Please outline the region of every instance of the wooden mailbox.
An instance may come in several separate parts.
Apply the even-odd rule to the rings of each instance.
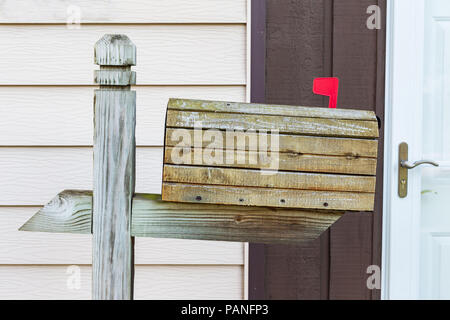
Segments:
[[[373,210],[374,201],[378,127],[377,119],[372,112],[362,111],[173,99],[169,101],[166,123],[162,194],[135,194],[135,149],[136,97],[130,87],[137,79],[131,68],[136,62],[136,47],[126,35],[105,35],[95,44],[95,62],[101,66],[95,73],[95,79],[100,88],[95,92],[94,107],[94,169],[93,190],[66,190],[61,192],[23,225],[20,230],[27,231],[93,234],[93,299],[133,299],[134,237],[144,237],[291,244],[301,244],[315,240],[347,210]]]
[[[377,118],[373,112],[365,111],[287,106],[175,99],[169,99],[166,119],[162,197],[164,201],[274,207],[361,211],[372,211],[374,204],[378,144],[377,139],[379,135]]]

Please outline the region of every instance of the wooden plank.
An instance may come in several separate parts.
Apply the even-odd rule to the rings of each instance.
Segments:
[[[129,300],[133,298],[134,242],[131,236],[131,220],[132,198],[135,191],[136,153],[135,133],[136,121],[136,92],[131,90],[128,82],[128,86],[110,85],[100,85],[100,89],[95,91],[94,104],[94,160],[92,220],[93,244],[93,300]],[[100,65],[101,70],[111,71],[103,66],[118,66],[115,72],[127,72],[132,65],[136,65],[136,47],[126,35],[104,35],[95,45],[95,62]],[[97,78],[100,84],[104,83],[111,84],[107,79]]]
[[[64,25],[5,25],[0,28],[0,36],[8,45],[4,51],[0,63],[0,85],[93,85],[92,72],[93,51],[91,46],[104,34],[124,33],[128,35],[144,54],[140,55],[139,64],[135,69],[138,74],[137,85],[246,85],[246,26],[242,24],[223,25],[86,25],[78,30],[70,30]],[[42,45],[43,40],[47,45]]]
[[[336,109],[298,106],[276,105],[272,105],[252,103],[246,103],[219,101],[196,100],[188,99],[173,99],[169,99],[168,108],[170,110],[206,112],[231,113],[245,114],[274,115],[294,117],[317,118],[349,120],[356,120],[377,121],[376,117],[374,112],[357,110],[343,109]]]
[[[338,138],[289,135],[280,134],[278,150],[271,148],[270,138],[268,141],[267,151],[273,151],[302,154],[321,155],[356,157],[365,157],[376,158],[378,149],[377,147],[378,143],[374,140],[364,139]],[[194,130],[188,129],[184,132],[191,138],[180,141],[179,137],[176,135],[177,129],[167,128],[166,135],[165,146],[189,147],[194,146]],[[244,132],[235,132],[234,135],[238,140],[249,139],[253,139],[258,133]],[[206,138],[202,140],[202,147],[205,148],[212,142]],[[226,149],[230,147],[225,144],[222,146]],[[247,143],[244,150],[249,150]],[[223,136],[226,137],[224,131]],[[357,154],[354,150],[358,150]]]
[[[92,146],[93,129],[92,86],[0,86],[0,146]],[[137,102],[136,142],[138,146],[162,146],[164,142],[164,133],[165,117],[167,102],[170,97],[177,96],[196,98],[200,97],[217,100],[230,99],[237,101],[245,101],[245,86],[136,86]],[[48,99],[50,95],[52,99]]]
[[[208,299],[229,300],[238,300],[243,298],[243,266],[174,266],[161,265],[157,266],[136,266],[136,282],[135,299],[181,299],[185,300],[194,299],[204,300]],[[91,287],[92,283],[92,268],[88,265],[82,265],[77,269],[68,265],[50,266],[43,265],[29,266],[22,266],[2,265],[0,269],[0,299],[9,300],[21,300],[25,299],[36,300],[85,300],[92,299]],[[70,277],[80,270],[80,288],[68,287],[67,283],[74,284]]]
[[[294,117],[238,114],[221,113],[201,112],[185,112],[174,110],[167,110],[167,117],[166,126],[173,128],[194,128],[197,123],[201,123],[201,129],[241,130],[273,130],[277,129],[280,133],[287,134],[296,134],[311,135],[364,138],[374,138],[378,137],[378,124],[373,121],[347,120]]]
[[[148,236],[153,237],[210,240],[216,240],[269,243],[301,243],[316,239],[320,234],[341,217],[342,212],[320,212],[309,210],[278,209],[234,206],[196,204],[167,203],[160,200],[160,196],[137,195],[133,203],[133,235],[138,236]]]
[[[26,232],[18,231],[19,227],[41,208],[35,207],[0,207],[0,250],[0,264],[17,265],[85,265],[92,264],[92,234],[33,232]],[[135,265],[244,265],[244,244],[239,242],[228,242],[206,241],[175,239],[160,239],[139,237],[135,239]],[[51,224],[51,219],[47,220]]]
[[[294,189],[324,191],[337,191],[356,192],[375,193],[375,177],[328,174],[321,174],[298,172],[268,171],[246,169],[226,168],[173,165],[164,165],[163,176],[163,183],[168,182],[190,184],[221,185],[232,187],[234,186],[247,187],[256,187],[276,189]]]
[[[86,234],[91,234],[92,206],[92,192],[72,190],[67,190],[60,193],[51,201],[28,220],[19,230],[26,231],[40,230],[42,232],[48,232]]]
[[[246,0],[240,0],[225,1],[219,0],[197,0],[188,2],[181,0],[166,0],[162,1],[154,0],[129,0],[125,2],[120,0],[99,0],[95,1],[83,0],[75,0],[68,3],[57,0],[48,0],[44,3],[37,0],[16,1],[12,0],[5,0],[0,3],[0,23],[13,23],[34,24],[39,23],[64,24],[77,21],[83,24],[92,23],[246,23]],[[78,15],[79,8],[79,20]]]
[[[164,201],[171,201],[197,203],[218,203],[232,205],[243,205],[250,206],[254,205],[276,207],[338,210],[361,211],[373,211],[374,193],[368,193],[335,192],[304,190],[276,189],[262,188],[195,185],[168,183],[163,183],[162,192]]]
[[[197,152],[206,152],[213,156],[224,160],[220,163],[214,163],[214,166],[221,167],[228,167],[262,169],[268,169],[270,166],[270,161],[271,157],[277,157],[279,170],[290,171],[318,172],[329,173],[375,175],[377,162],[374,158],[360,158],[340,156],[326,156],[291,153],[281,153],[275,154],[262,152],[233,150],[213,149],[206,149],[198,150],[194,148],[166,147],[164,154],[164,163],[169,164],[177,164],[177,161],[172,158],[173,152],[182,153],[186,157],[191,165],[196,165],[194,154]],[[246,163],[239,163],[238,159],[257,159],[257,163],[251,163],[247,160]],[[234,159],[234,163],[226,163],[225,159]]]
[[[166,202],[161,200],[161,196],[152,194],[137,194],[133,199],[132,227],[131,232],[133,236],[140,237],[205,240],[271,243],[301,243],[316,239],[320,234],[341,217],[344,212],[289,209],[279,209],[259,207],[252,207]],[[90,191],[69,191],[60,194],[19,229],[25,231],[36,231],[66,233],[87,233],[91,231],[89,219],[82,218],[90,215]],[[77,210],[78,202],[84,204],[84,210]],[[58,218],[53,220],[55,206]],[[76,229],[71,224],[77,224]]]

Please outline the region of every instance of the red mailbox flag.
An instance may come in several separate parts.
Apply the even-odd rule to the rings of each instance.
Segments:
[[[337,78],[315,78],[313,84],[313,93],[330,97],[329,104],[329,108],[337,108],[337,103],[339,84],[339,79]]]

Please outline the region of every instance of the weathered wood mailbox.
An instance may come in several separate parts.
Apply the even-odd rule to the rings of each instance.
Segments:
[[[93,299],[133,299],[133,237],[173,238],[271,243],[301,243],[315,239],[348,210],[368,211],[373,210],[378,130],[376,116],[371,112],[298,107],[171,99],[168,104],[162,194],[134,194],[135,155],[136,95],[129,87],[134,84],[136,77],[130,66],[136,65],[136,47],[125,35],[106,35],[95,45],[95,61],[101,68],[95,72],[95,82],[101,86],[94,94],[94,176],[93,191],[66,190],[60,193],[22,226],[19,230],[28,231],[93,234]]]
[[[171,99],[168,104],[166,122],[162,200],[167,201],[292,208],[373,211],[376,177],[378,124],[375,114],[369,111],[346,110],[192,100]]]

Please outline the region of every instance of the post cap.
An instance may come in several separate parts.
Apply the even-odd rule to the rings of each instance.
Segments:
[[[94,62],[99,65],[106,66],[132,66],[136,65],[136,47],[130,39],[126,35],[118,34],[106,34],[95,44],[94,55]]]

